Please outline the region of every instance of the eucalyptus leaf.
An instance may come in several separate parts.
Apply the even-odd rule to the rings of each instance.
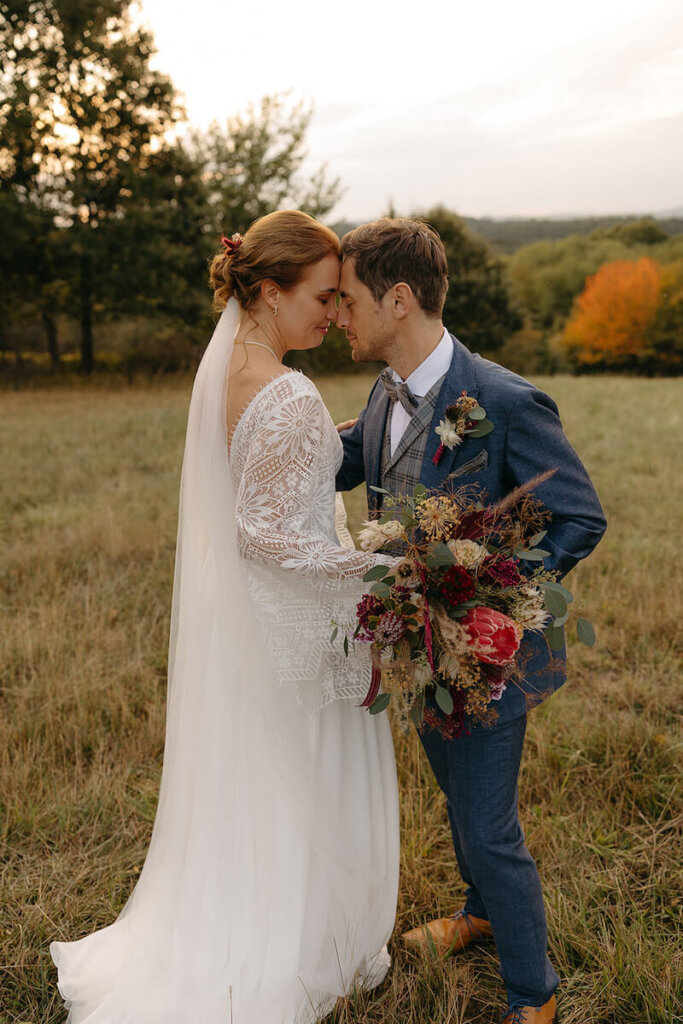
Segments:
[[[335,626],[332,632],[330,639],[330,643],[333,644],[337,637],[338,633],[338,628],[339,627]]]
[[[362,578],[364,582],[371,582],[375,580],[383,579],[386,574],[390,572],[390,567],[385,565],[377,565],[368,570],[363,576]]]
[[[528,547],[533,547],[537,546],[540,542],[547,534],[547,530],[543,530],[535,534],[528,542]]]
[[[557,628],[559,628],[565,625],[569,617],[570,613],[568,610],[567,612],[561,616],[554,619],[553,625]]]
[[[523,560],[541,562],[544,556],[542,552],[538,549],[525,549],[523,550],[516,550],[515,553],[516,557]]]
[[[386,693],[380,693],[370,706],[369,711],[370,714],[377,714],[385,710],[388,706],[391,699],[391,695]]]
[[[465,608],[461,605],[456,607],[448,607],[447,612],[449,618],[456,620],[465,617],[468,613],[469,609]]]
[[[585,645],[590,647],[595,643],[596,637],[595,630],[589,621],[584,618],[579,618],[577,621],[577,631],[578,639]]]
[[[438,542],[431,546],[427,555],[426,560],[427,564],[431,567],[437,567],[445,565],[452,565],[456,562],[453,554],[446,544],[442,542]]]
[[[551,552],[545,549],[538,547],[536,547],[531,549],[541,556],[543,558],[550,557]]]
[[[482,420],[486,418],[486,412],[484,408],[480,406],[477,406],[468,413],[468,418],[474,421],[478,421]]]
[[[555,618],[563,616],[567,613],[567,603],[563,595],[553,590],[547,590],[544,594],[544,600],[545,606],[549,613]]]
[[[369,489],[377,493],[390,495],[390,492],[384,488],[378,487],[370,484]]]
[[[552,624],[545,628],[545,635],[552,651],[557,652],[562,649],[564,642],[564,628],[557,628]]]
[[[385,583],[381,582],[377,582],[370,588],[370,592],[378,597],[382,598],[386,598],[390,596],[390,589]]]
[[[568,604],[573,601],[573,596],[571,592],[561,584],[555,581],[545,581],[539,585],[544,590],[554,590],[563,595]]]
[[[349,644],[348,635],[346,635],[344,639],[344,650],[345,656],[347,656],[348,658],[349,650]]]
[[[452,714],[454,707],[453,699],[449,691],[441,685],[437,684],[435,690],[435,700],[440,709],[444,714],[448,715]]]
[[[483,437],[490,433],[494,428],[494,424],[486,418],[482,420],[479,420],[475,428],[467,430],[465,436],[477,438]]]

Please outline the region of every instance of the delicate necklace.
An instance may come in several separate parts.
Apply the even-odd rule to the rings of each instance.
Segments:
[[[240,344],[247,345],[251,345],[261,347],[265,349],[271,353],[274,357],[280,361],[275,353],[267,344],[254,341],[245,341]]]

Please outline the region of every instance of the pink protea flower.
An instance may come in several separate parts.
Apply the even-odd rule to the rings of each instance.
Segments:
[[[504,665],[512,661],[519,647],[523,631],[511,618],[493,609],[481,606],[477,606],[469,611],[459,622],[466,629],[472,646],[479,660],[492,665]]]

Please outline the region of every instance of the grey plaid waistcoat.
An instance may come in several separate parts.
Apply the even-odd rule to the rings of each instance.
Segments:
[[[419,481],[432,419],[438,396],[444,381],[445,374],[433,386],[427,394],[421,399],[406,428],[393,455],[390,454],[390,433],[391,409],[387,417],[381,452],[381,483],[392,495],[411,494]]]

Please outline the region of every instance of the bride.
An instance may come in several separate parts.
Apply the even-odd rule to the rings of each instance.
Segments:
[[[343,457],[341,443],[320,395],[309,379],[281,365],[285,351],[319,346],[336,314],[340,245],[334,233],[300,211],[281,211],[256,220],[244,237],[226,238],[210,269],[217,307],[224,307],[193,384],[183,465],[170,643],[166,741],[159,802],[150,847],[139,881],[116,922],[75,942],[52,942],[51,949],[71,1024],[313,1024],[355,986],[377,986],[390,966],[386,946],[394,923],[398,876],[398,810],[393,746],[386,715],[371,716],[357,707],[369,686],[370,662],[362,647],[347,658],[330,640],[330,621],[353,622],[355,605],[367,588],[361,577],[379,558],[341,546],[335,532],[335,475]]]

